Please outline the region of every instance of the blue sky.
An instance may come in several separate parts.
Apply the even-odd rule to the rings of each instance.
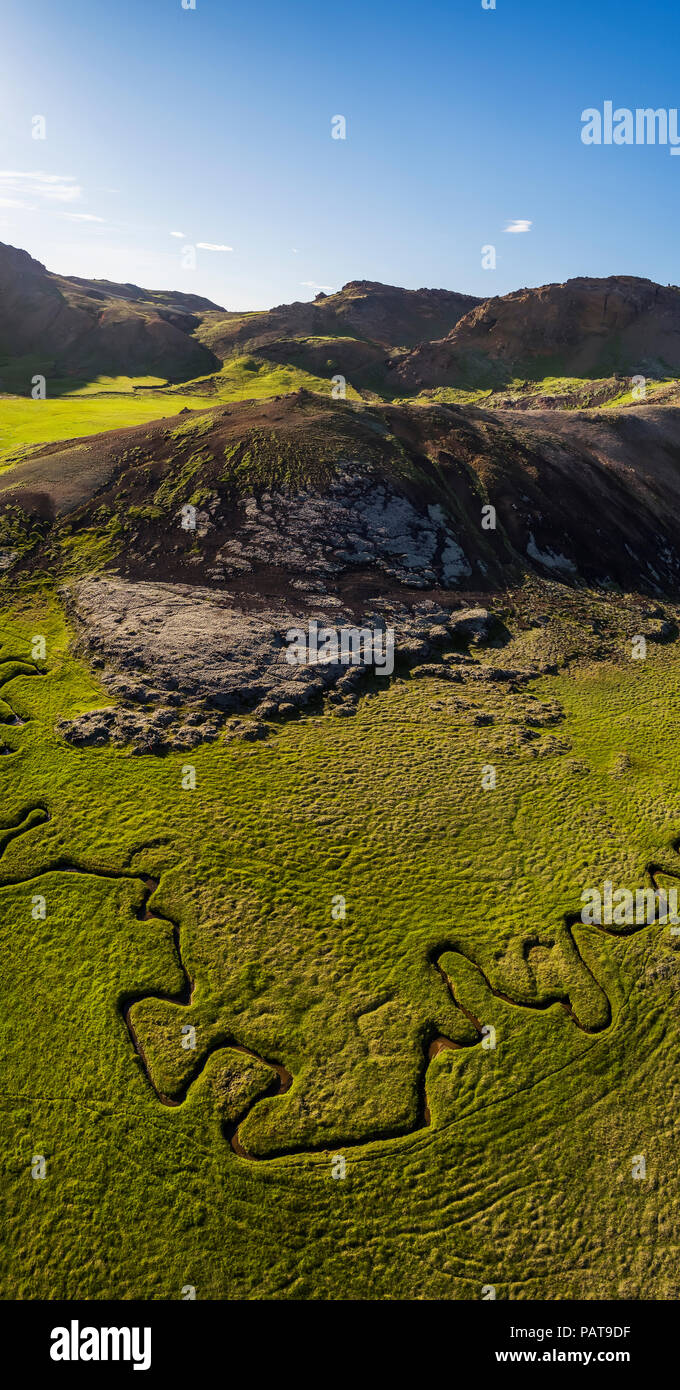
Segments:
[[[610,99],[618,106],[680,107],[680,17],[675,0],[651,0],[644,6],[624,0],[496,0],[496,10],[483,10],[480,0],[347,0],[325,6],[302,0],[264,0],[248,5],[196,0],[196,10],[184,10],[178,0],[3,0],[0,55],[0,240],[24,247],[54,270],[205,294],[233,310],[312,298],[318,287],[338,288],[349,279],[375,279],[410,287],[441,286],[486,296],[582,274],[628,273],[677,283],[680,162],[660,147],[585,147],[580,141],[581,111]],[[347,120],[347,140],[331,139],[331,117],[342,114]],[[481,247],[496,246],[496,270],[482,270]],[[45,116],[46,140],[32,139],[32,117]],[[196,269],[181,265],[185,245],[196,246]],[[526,233],[507,233],[505,227],[519,219],[532,224]]]

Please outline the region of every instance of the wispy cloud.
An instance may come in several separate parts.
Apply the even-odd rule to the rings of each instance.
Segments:
[[[82,213],[62,213],[61,215],[70,220],[79,222],[100,223],[105,223],[106,219],[92,214]]]
[[[0,170],[0,195],[5,193],[11,196],[22,195],[48,203],[70,203],[79,201],[82,196],[82,189],[73,176],[67,176],[45,173],[41,171],[27,172],[8,170]]]
[[[532,225],[532,220],[517,219],[510,222],[504,229],[506,233],[525,233],[529,231]]]
[[[227,245],[198,242],[197,245],[198,248],[213,252],[227,252],[234,251],[232,247]]]
[[[326,285],[317,284],[316,282],[308,281],[300,282],[302,286],[319,291],[329,293],[333,293],[333,287]]]
[[[171,231],[169,236],[176,238],[185,239],[185,234],[179,231]]]

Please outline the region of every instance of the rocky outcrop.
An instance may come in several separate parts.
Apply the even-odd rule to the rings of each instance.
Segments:
[[[78,745],[133,744],[140,752],[192,747],[203,738],[215,738],[225,727],[232,737],[250,738],[266,736],[261,721],[293,714],[328,696],[333,714],[353,714],[364,680],[373,674],[379,688],[392,672],[380,676],[366,648],[356,644],[351,660],[328,660],[320,646],[308,651],[304,662],[291,663],[292,645],[287,635],[293,630],[308,632],[311,626],[339,634],[343,627],[375,629],[384,648],[386,628],[394,628],[395,660],[405,668],[453,644],[484,641],[494,623],[486,610],[479,608],[449,612],[428,601],[411,609],[385,607],[382,612],[367,613],[359,625],[348,612],[320,608],[313,614],[274,612],[246,613],[212,590],[179,585],[133,583],[117,577],[92,577],[62,592],[76,629],[78,643],[117,705],[94,710],[57,726],[67,740]],[[232,718],[242,713],[255,713],[255,722]]]
[[[394,361],[394,375],[410,390],[444,385],[487,386],[533,370],[535,375],[600,378],[616,371],[629,375],[646,374],[663,377],[680,370],[680,288],[630,276],[614,276],[603,279],[583,277],[530,289],[524,289],[480,303],[463,316],[443,341],[426,343]]]
[[[232,606],[249,612],[281,602],[289,612],[347,606],[359,616],[377,599],[406,600],[420,594],[457,607],[456,593],[478,594],[513,588],[530,572],[568,583],[672,595],[680,592],[680,555],[672,519],[680,507],[680,411],[674,407],[637,406],[621,411],[483,411],[477,408],[364,406],[300,392],[288,397],[223,407],[38,451],[0,476],[0,548],[16,552],[18,532],[35,537],[35,555],[57,556],[64,537],[69,551],[78,549],[80,535],[128,579],[214,587],[233,599]]]

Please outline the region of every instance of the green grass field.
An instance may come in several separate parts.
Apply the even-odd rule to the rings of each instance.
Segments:
[[[672,1234],[677,1206],[678,939],[662,924],[623,937],[591,927],[565,927],[586,885],[641,885],[649,862],[679,872],[680,797],[677,776],[680,656],[674,646],[652,649],[647,660],[580,667],[501,700],[494,685],[476,682],[473,693],[432,678],[403,678],[363,700],[353,720],[321,714],[272,727],[266,742],[205,744],[192,753],[158,758],[68,747],[54,730],[55,720],[108,700],[69,651],[58,606],[35,594],[5,612],[0,653],[1,738],[0,894],[3,976],[2,1164],[6,1209],[2,1297],[178,1298],[189,1283],[201,1298],[480,1298],[483,1285],[494,1284],[499,1298],[677,1298],[680,1292]],[[286,1094],[269,1095],[275,1062],[294,1078]],[[441,1034],[459,1043],[428,1060],[429,1044]],[[30,658],[34,635],[48,639],[45,663]],[[122,1011],[135,998],[129,1015],[147,1063],[136,1052]],[[496,1029],[496,1048],[483,1048],[477,1024]],[[179,1003],[184,971],[195,985],[191,1003]],[[485,765],[497,768],[496,789],[481,790]],[[646,1156],[646,1180],[632,1178],[633,1158]],[[196,1027],[196,1050],[182,1047],[186,1024]],[[31,1177],[36,1155],[46,1158],[46,1178]],[[188,762],[195,766],[195,790],[182,788]],[[227,1142],[236,1124],[243,1157]]]
[[[115,397],[103,392],[101,396],[89,395],[36,401],[22,397],[0,398],[0,468],[6,467],[38,446],[64,439],[76,439],[114,429],[131,427],[152,420],[176,414],[183,406],[195,409],[213,402],[190,396],[185,397],[152,395],[137,396],[126,393]]]
[[[276,367],[260,358],[242,357],[231,361],[218,373],[210,377],[199,378],[180,387],[164,387],[160,379],[147,378],[107,377],[88,383],[57,383],[55,393],[44,400],[34,400],[29,396],[0,396],[0,472],[39,446],[65,439],[76,439],[111,430],[130,427],[175,414],[185,408],[194,410],[229,402],[264,398],[305,388],[322,394],[331,394],[331,382],[294,368]],[[358,399],[357,393],[349,386],[346,398]]]

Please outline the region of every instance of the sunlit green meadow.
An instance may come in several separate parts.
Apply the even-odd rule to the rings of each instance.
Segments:
[[[561,703],[565,719],[526,742],[521,706],[480,682],[472,694],[432,678],[403,678],[364,699],[352,720],[322,712],[277,726],[263,743],[220,742],[162,758],[68,747],[54,722],[109,699],[69,651],[69,636],[55,602],[36,595],[5,613],[0,698],[26,722],[2,725],[2,825],[23,833],[0,835],[0,913],[3,971],[3,1184],[7,1199],[3,1297],[178,1297],[192,1283],[199,1298],[477,1298],[490,1282],[500,1298],[678,1297],[676,1259],[667,1235],[676,1225],[677,943],[664,925],[622,939],[563,921],[579,908],[582,889],[609,879],[634,888],[651,860],[676,871],[680,810],[677,764],[680,657],[673,647],[654,650],[646,661],[586,668],[535,682],[530,695]],[[132,1011],[156,1084],[187,1098],[165,1107],[150,1086],[119,1009],[130,994],[179,994],[183,982],[169,920],[179,921],[183,962],[195,986],[191,1005],[142,1001]],[[220,1038],[287,1067],[294,1081],[286,1095],[262,1098],[264,1074]],[[457,1003],[496,1032],[496,1048],[484,1050],[430,958],[439,949]],[[238,1157],[224,1137],[221,1121],[244,1111],[239,1136],[251,1159]],[[47,637],[46,661],[22,673],[8,659],[27,662],[35,633]],[[150,920],[137,920],[146,874],[160,879]],[[426,1061],[427,1040],[440,1033],[467,1044]],[[181,1027],[196,1026],[197,1052],[183,1050]],[[482,768],[496,767],[497,788],[482,791]],[[633,1180],[632,1159],[646,1155],[647,1179]],[[45,1180],[30,1176],[36,1153],[48,1160]],[[36,893],[47,901],[44,921],[31,915]],[[195,790],[182,787],[188,760],[195,768]],[[332,1176],[338,1153],[347,1161],[344,1179]],[[331,913],[339,894],[347,905],[343,921]]]

